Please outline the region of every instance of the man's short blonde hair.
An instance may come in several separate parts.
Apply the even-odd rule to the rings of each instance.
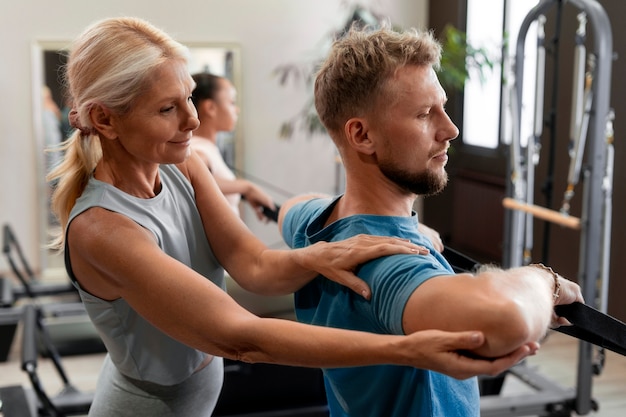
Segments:
[[[346,121],[355,116],[361,116],[379,104],[378,99],[386,82],[398,69],[407,65],[429,65],[437,69],[441,58],[441,46],[430,31],[419,31],[413,28],[402,32],[393,31],[387,24],[373,30],[367,28],[361,29],[353,27],[341,38],[335,41],[328,56],[319,69],[315,83],[315,104],[320,120],[332,136],[341,130]]]

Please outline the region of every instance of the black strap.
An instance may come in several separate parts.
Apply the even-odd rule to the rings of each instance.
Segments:
[[[555,329],[557,331],[626,356],[626,324],[585,304],[576,302],[568,305],[558,305],[554,308],[557,315],[565,318],[573,325],[569,326],[561,326]],[[473,272],[480,267],[480,263],[449,247],[446,245],[442,254],[449,262],[456,273]]]
[[[443,257],[449,262],[453,269],[455,273],[467,273],[465,272],[473,273],[482,265],[475,260],[448,246],[444,246],[444,249],[442,253]]]
[[[555,310],[556,314],[567,319],[573,326],[561,326],[555,329],[555,330],[620,354],[626,356],[626,324],[585,304],[576,302],[568,305],[559,305],[555,306]]]

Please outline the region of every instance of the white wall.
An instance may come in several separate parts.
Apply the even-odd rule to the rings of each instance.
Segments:
[[[158,0],[110,0],[98,2],[71,0],[23,0],[16,2],[0,0],[0,50],[2,54],[0,69],[0,130],[0,223],[10,222],[22,242],[28,259],[39,266],[40,224],[38,209],[41,199],[36,161],[41,158],[35,145],[33,122],[32,63],[32,43],[43,40],[71,40],[93,21],[109,16],[130,15],[145,18],[183,42],[226,42],[240,44],[243,63],[240,125],[245,135],[244,170],[290,192],[318,191],[332,193],[335,188],[334,149],[330,140],[324,137],[308,138],[300,134],[288,141],[279,138],[278,131],[281,123],[292,116],[307,97],[300,89],[281,88],[271,74],[275,67],[284,63],[305,61],[319,56],[321,42],[329,32],[342,26],[350,13],[344,2],[335,0],[227,0],[179,0],[174,2]],[[397,25],[424,27],[427,17],[427,0],[361,0],[387,16]],[[264,225],[247,216],[251,229],[269,245],[280,244],[280,238],[273,224]],[[4,259],[0,263],[0,272],[7,269]],[[278,204],[286,198],[274,193]]]

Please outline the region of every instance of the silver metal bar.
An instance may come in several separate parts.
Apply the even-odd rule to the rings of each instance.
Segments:
[[[536,72],[535,97],[534,108],[534,122],[533,137],[529,139],[527,144],[526,167],[526,203],[530,205],[534,205],[534,189],[535,167],[539,161],[541,146],[541,138],[544,120],[543,115],[545,83],[545,26],[546,18],[544,15],[540,15],[537,20],[537,49]],[[530,213],[526,213],[525,218],[525,236],[524,241],[523,264],[530,264],[532,260],[534,216]]]
[[[570,138],[570,156],[572,158],[576,140],[578,138],[579,128],[582,118],[582,112],[583,94],[585,86],[585,72],[586,50],[585,44],[586,34],[586,26],[587,20],[585,12],[581,12],[577,16],[579,24],[576,35],[574,54],[574,59],[573,80],[569,136]]]
[[[603,229],[601,274],[600,279],[598,309],[607,314],[608,306],[609,273],[610,261],[611,232],[612,216],[612,199],[614,166],[614,132],[613,123],[615,115],[612,109],[607,117],[606,126],[606,145],[607,159],[605,175],[603,185],[603,189],[605,197],[604,204],[604,208]]]
[[[590,164],[589,192],[587,196],[588,202],[588,221],[585,228],[586,238],[589,243],[586,248],[585,253],[581,254],[585,262],[583,287],[581,288],[586,300],[594,300],[597,292],[596,284],[602,273],[603,245],[601,244],[604,227],[601,220],[605,214],[605,202],[603,186],[607,163],[606,140],[605,136],[606,122],[610,109],[610,86],[613,55],[613,42],[610,22],[604,8],[595,0],[570,0],[573,5],[586,12],[593,29],[594,50],[596,61],[593,94],[594,111],[589,120],[588,160]],[[592,380],[590,375],[592,366],[592,350],[585,347],[579,350],[579,362],[578,389],[575,407],[578,414],[585,415],[591,411],[591,394]]]
[[[592,103],[593,97],[592,93],[593,75],[595,67],[595,59],[594,55],[589,55],[589,68],[585,76],[585,84],[583,98],[583,106],[580,121],[574,142],[570,142],[570,164],[568,172],[568,182],[563,201],[561,211],[568,215],[570,207],[570,202],[574,195],[574,190],[579,181],[581,168],[588,134],[588,129],[590,117],[592,110]]]
[[[510,101],[512,117],[512,135],[510,151],[510,163],[512,167],[510,174],[510,179],[513,195],[516,200],[525,200],[526,187],[520,153],[521,153],[519,116],[520,112],[518,108],[519,103],[516,89],[512,88]],[[524,236],[522,232],[524,227],[526,213],[519,211],[513,211],[510,215],[511,229],[510,262],[512,266],[521,266],[523,263],[523,258]]]

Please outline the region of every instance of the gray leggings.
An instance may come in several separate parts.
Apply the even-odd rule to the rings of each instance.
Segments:
[[[89,413],[91,417],[210,417],[217,401],[223,382],[223,358],[216,357],[206,366],[183,382],[172,386],[165,386],[153,383],[131,379],[121,374],[107,355],[104,362],[97,384],[96,394]]]

